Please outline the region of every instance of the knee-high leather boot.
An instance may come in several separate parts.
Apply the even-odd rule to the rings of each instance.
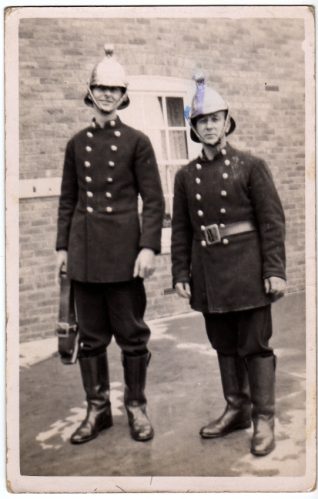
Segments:
[[[146,441],[152,439],[154,435],[154,431],[146,412],[146,405],[147,401],[144,393],[146,382],[146,376],[147,368],[150,358],[150,353],[139,356],[131,356],[124,354],[122,359],[124,370],[125,387],[124,400],[125,407],[127,412],[131,435],[134,440],[141,441]]]
[[[233,431],[247,428],[251,426],[251,405],[249,393],[248,379],[245,361],[238,356],[225,356],[218,353],[218,358],[224,397],[227,403],[223,414],[217,419],[200,429],[201,438],[215,438],[223,436]]]
[[[256,356],[247,359],[248,372],[251,392],[252,408],[252,415],[254,430],[251,445],[251,452],[257,456],[263,456],[268,454],[275,448],[274,425],[275,403],[275,377],[276,357],[274,355],[266,357]]]
[[[71,440],[71,444],[81,444],[93,439],[104,429],[111,427],[113,423],[112,419],[111,408],[109,397],[109,392],[110,388],[107,358],[107,353],[101,353],[100,355],[92,357],[87,357],[79,358],[79,361],[84,389],[86,393],[87,404],[87,413],[85,418],[80,425],[72,435]]]

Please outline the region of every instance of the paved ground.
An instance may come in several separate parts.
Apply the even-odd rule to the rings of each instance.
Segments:
[[[203,322],[199,313],[150,322],[153,333],[150,346],[153,355],[149,370],[147,391],[150,415],[156,431],[154,440],[144,444],[130,439],[123,403],[123,378],[118,347],[113,342],[109,350],[111,385],[111,397],[115,426],[101,434],[98,438],[82,446],[72,446],[67,440],[86,412],[78,366],[63,366],[54,352],[56,345],[56,338],[21,344],[20,413],[21,475],[50,476],[206,476],[212,477],[271,476],[302,476],[305,470],[305,319],[303,298],[295,295],[286,298],[274,306],[275,335],[272,342],[278,357],[277,376],[277,418],[276,425],[277,447],[271,455],[261,458],[253,457],[248,450],[252,430],[238,431],[222,439],[204,440],[199,438],[198,431],[201,426],[220,414],[224,407],[216,356],[209,346],[203,328]]]

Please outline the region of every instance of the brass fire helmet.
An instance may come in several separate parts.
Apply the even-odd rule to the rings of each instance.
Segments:
[[[206,86],[204,74],[199,73],[193,77],[196,82],[197,87],[192,102],[189,118],[191,128],[190,135],[192,140],[196,142],[202,142],[199,135],[196,130],[196,123],[198,118],[202,116],[220,111],[226,111],[225,135],[229,135],[235,130],[236,126],[234,119],[230,116],[229,107],[225,100],[221,96],[220,94],[213,89]]]
[[[93,100],[91,94],[92,87],[99,85],[122,88],[124,92],[120,103],[117,109],[124,109],[129,105],[130,101],[127,93],[128,81],[123,66],[117,62],[116,58],[114,55],[114,49],[113,45],[107,44],[104,47],[105,57],[98,63],[93,68],[88,85],[88,90],[84,100],[85,104],[92,106],[93,104]]]

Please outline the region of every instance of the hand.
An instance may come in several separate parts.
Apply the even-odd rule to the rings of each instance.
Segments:
[[[281,297],[285,294],[286,286],[286,281],[283,279],[279,277],[273,276],[270,277],[265,279],[264,283],[265,287],[265,290],[266,294],[272,294],[275,301]]]
[[[68,252],[65,250],[59,250],[57,253],[57,264],[56,262],[57,270],[57,276],[59,277],[61,272],[67,273],[67,268]]]
[[[155,255],[153,250],[148,248],[143,248],[139,253],[136,259],[134,268],[133,277],[137,277],[146,278],[150,277],[154,273],[155,267]]]
[[[175,286],[175,288],[177,292],[178,295],[183,298],[190,299],[191,297],[191,293],[190,286],[188,282],[177,282]]]

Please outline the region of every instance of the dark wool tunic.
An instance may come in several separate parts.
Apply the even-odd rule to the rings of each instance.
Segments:
[[[228,145],[212,160],[205,159],[201,156],[184,167],[177,174],[175,180],[174,207],[172,225],[172,262],[173,284],[177,282],[190,282],[192,290],[191,307],[206,313],[219,313],[249,309],[264,306],[271,302],[271,297],[264,292],[264,279],[274,275],[285,279],[285,223],[283,209],[270,172],[264,161],[247,153],[241,152]],[[221,243],[209,246],[204,243],[203,227],[212,224],[228,224],[249,221],[256,225],[256,231],[229,236],[222,239]]]
[[[149,139],[146,135],[124,124],[118,119],[107,122],[103,129],[93,121],[91,126],[79,132],[68,142],[66,150],[58,215],[58,228],[56,249],[68,249],[68,274],[71,279],[84,282],[118,282],[132,279],[135,260],[141,248],[150,248],[159,254],[164,204],[162,190],[155,155]],[[142,229],[138,215],[138,197],[139,193],[143,201],[142,220]]]

